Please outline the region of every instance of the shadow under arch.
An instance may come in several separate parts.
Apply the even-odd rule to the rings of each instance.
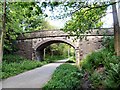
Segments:
[[[44,52],[44,48],[45,48],[50,45],[56,43],[64,43],[69,45],[75,49],[76,51],[77,46],[75,45],[70,41],[65,39],[61,39],[57,38],[58,39],[47,39],[37,44],[35,48],[34,47],[35,55],[35,59],[41,61],[43,60]]]

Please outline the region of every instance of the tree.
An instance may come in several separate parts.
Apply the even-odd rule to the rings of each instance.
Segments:
[[[89,30],[93,28],[99,28],[103,23],[99,20],[105,15],[106,7],[106,6],[100,8],[96,8],[92,9],[93,7],[97,7],[99,5],[95,4],[97,5],[90,6],[92,7],[90,8],[86,7],[88,8],[83,8],[79,10],[73,14],[71,20],[68,21],[65,26],[64,31],[67,31],[65,32],[69,31],[69,34],[72,35],[77,35],[79,38],[81,33],[82,34]]]
[[[107,7],[110,5],[111,5],[113,4],[107,1],[101,0],[96,2],[95,0],[91,1],[87,0],[83,0],[75,1],[74,3],[74,0],[70,1],[71,0],[64,0],[64,2],[63,3],[59,2],[44,2],[43,5],[50,7],[52,8],[50,10],[54,12],[57,10],[58,10],[59,14],[58,14],[55,16],[52,17],[60,19],[62,18],[71,17],[71,21],[70,19],[66,24],[65,29],[64,27],[64,31],[68,32],[73,35],[74,34],[78,36],[76,37],[80,37],[80,33],[84,33],[92,28],[96,28],[100,27],[103,23],[99,20],[104,16],[105,16]],[[57,8],[59,9],[56,9]]]
[[[57,28],[49,23],[51,22],[49,22],[46,20],[47,21],[43,21],[43,27],[44,25],[43,29],[46,30],[52,30]]]
[[[65,29],[64,27],[64,31],[68,32],[71,35],[77,35],[77,37],[84,38],[79,34],[84,33],[87,31],[90,31],[91,28],[96,28],[101,26],[102,24],[103,23],[99,20],[105,15],[105,11],[108,6],[112,5],[113,11],[114,28],[114,39],[115,39],[114,43],[115,49],[117,56],[120,56],[120,28],[119,24],[120,22],[118,22],[116,6],[115,4],[118,3],[114,1],[116,0],[110,0],[114,2],[105,2],[104,0],[102,1],[104,2],[100,3],[98,3],[96,2],[91,4],[90,5],[89,0],[83,1],[85,0],[81,0],[74,2],[71,1],[71,2],[64,0],[65,2],[61,5],[61,3],[52,3],[52,7],[60,5],[62,9],[64,6],[64,10],[65,12],[60,14],[60,15],[56,16],[59,18],[60,17],[61,19],[61,17],[63,18],[68,16],[72,16],[71,20],[69,20],[66,24]],[[62,13],[63,11],[63,10],[61,11]],[[119,0],[117,1],[120,2]],[[101,1],[103,0],[100,0]]]
[[[3,2],[3,13],[0,13],[2,15],[3,14],[3,16],[2,16],[2,22],[1,22],[2,26],[1,27],[3,28],[0,30],[0,62],[2,61],[2,57],[3,57],[3,39],[4,38],[3,35],[6,30],[6,0]],[[1,4],[1,3],[0,3]],[[1,6],[1,5],[0,6]]]
[[[39,3],[33,2],[7,2],[6,11],[7,15],[6,13],[6,33],[4,33],[5,38],[4,43],[5,41],[4,48],[4,53],[10,53],[15,51],[16,50],[15,45],[15,41],[18,35],[19,32],[19,34],[21,33],[30,31],[39,30],[40,30],[44,28],[44,23],[43,25],[44,17],[45,17],[42,12],[41,7],[37,4]]]
[[[78,8],[72,16],[72,20],[68,21],[66,25],[64,30],[67,31],[69,31],[70,34],[74,34],[78,36],[78,37],[82,37],[80,35],[80,33],[84,33],[92,28],[96,28],[101,26],[102,25],[102,21],[101,23],[100,20],[105,14],[105,11],[107,7],[107,6],[112,5],[113,11],[114,28],[114,41],[115,39],[114,43],[115,49],[117,56],[120,56],[120,29],[118,19],[116,7],[116,3],[118,3],[114,1],[116,0],[113,0],[113,2],[109,2],[108,4],[104,3],[102,5],[96,4],[98,3],[91,5],[93,6],[83,6],[83,8],[79,9]]]
[[[114,27],[114,45],[117,56],[120,56],[120,29],[119,25],[120,21],[119,23],[118,18],[116,7],[116,3],[115,0],[113,6],[112,4],[113,13]]]

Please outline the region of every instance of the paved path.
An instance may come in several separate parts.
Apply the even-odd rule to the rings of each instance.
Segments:
[[[1,82],[0,83],[2,83],[2,88],[41,88],[46,84],[48,80],[50,80],[51,77],[56,68],[57,67],[62,64],[66,61],[67,61],[67,59],[65,60],[61,60],[56,63],[51,63],[35,69],[22,73],[16,76],[14,76],[4,80]]]

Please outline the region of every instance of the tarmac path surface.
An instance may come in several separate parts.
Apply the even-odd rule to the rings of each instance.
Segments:
[[[2,88],[42,88],[50,79],[52,75],[56,68],[67,61],[69,59],[63,59],[65,60],[61,60],[54,63],[47,64],[41,67],[25,72],[9,78],[2,81],[0,81],[0,84],[2,84]]]

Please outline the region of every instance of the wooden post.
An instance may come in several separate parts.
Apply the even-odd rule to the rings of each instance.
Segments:
[[[113,4],[112,7],[113,13],[114,27],[114,43],[115,51],[118,57],[119,55],[120,57],[120,29],[118,19],[116,7],[116,4]]]

